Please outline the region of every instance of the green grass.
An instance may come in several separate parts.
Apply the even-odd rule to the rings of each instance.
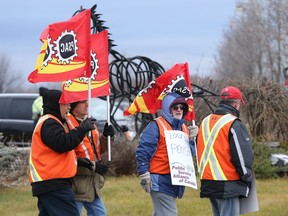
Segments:
[[[140,186],[139,183],[138,177],[122,177],[116,178],[108,177],[103,190],[103,199],[107,210],[108,216],[149,216],[152,212],[152,203],[149,194],[145,193]],[[258,216],[269,216],[274,215],[281,216],[288,215],[288,210],[287,206],[288,202],[288,179],[272,179],[270,180],[257,180],[257,188],[259,207],[260,211],[247,215]],[[30,185],[25,187],[7,188],[0,188],[0,216],[35,216],[38,214],[37,207],[37,198],[32,197]],[[179,216],[187,216],[194,215],[203,216],[212,215],[210,205],[208,199],[199,199],[199,189],[197,190],[186,187],[186,191],[184,197],[177,201]],[[83,215],[87,215],[84,212]]]

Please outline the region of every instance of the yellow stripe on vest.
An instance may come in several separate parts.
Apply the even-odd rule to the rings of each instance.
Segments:
[[[227,180],[227,179],[218,161],[215,153],[213,149],[213,146],[215,142],[215,138],[219,135],[218,134],[222,127],[223,127],[228,123],[235,120],[237,118],[236,117],[230,114],[226,114],[228,115],[224,115],[218,120],[210,131],[210,119],[211,115],[204,119],[203,121],[202,134],[203,132],[204,143],[205,147],[202,156],[200,160],[200,177],[202,178],[206,166],[209,164],[213,177],[216,180]]]

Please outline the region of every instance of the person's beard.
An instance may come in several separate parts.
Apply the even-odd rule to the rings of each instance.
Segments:
[[[175,114],[173,117],[177,119],[181,120],[183,116],[183,114]]]

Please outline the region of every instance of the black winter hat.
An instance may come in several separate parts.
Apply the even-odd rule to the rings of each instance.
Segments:
[[[42,96],[43,96],[44,92],[48,90],[48,88],[42,87],[40,87],[39,90],[39,95]]]
[[[72,112],[79,102],[79,101],[75,102],[74,102],[70,104],[71,110],[70,108],[70,113],[72,113]]]
[[[43,95],[43,107],[44,111],[47,110],[49,110],[57,113],[60,114],[60,106],[59,102],[61,95],[62,92],[58,90],[46,90]]]

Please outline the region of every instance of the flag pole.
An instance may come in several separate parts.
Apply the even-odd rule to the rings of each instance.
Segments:
[[[106,96],[107,102],[107,122],[109,126],[110,124],[110,96],[108,95]],[[108,138],[108,161],[111,161],[111,139],[110,135],[106,138]]]
[[[91,117],[91,104],[90,106],[91,102],[91,77],[89,77],[88,80],[88,117]],[[90,130],[88,133],[89,138],[90,137],[92,137],[92,133]]]
[[[197,170],[199,174],[200,169],[199,171],[198,157],[197,150],[196,137],[194,137],[195,150],[196,160]],[[197,125],[195,124],[195,120],[192,120],[192,126],[193,126]]]
[[[90,106],[91,98],[91,77],[89,77],[88,80],[88,117],[91,117],[91,104]]]

